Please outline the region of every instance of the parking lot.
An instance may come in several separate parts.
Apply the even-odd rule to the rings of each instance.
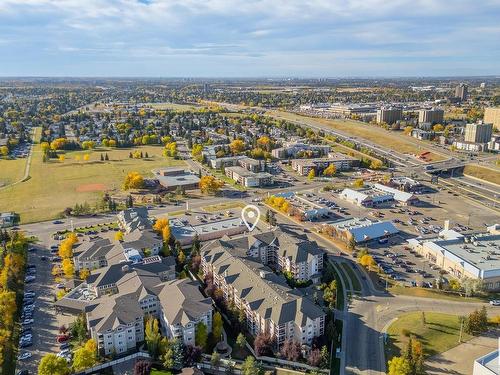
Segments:
[[[29,252],[28,261],[28,265],[32,265],[31,269],[36,269],[32,274],[37,276],[33,279],[26,280],[25,292],[26,306],[34,306],[25,308],[25,320],[22,325],[23,335],[21,333],[20,344],[26,347],[19,348],[19,361],[18,359],[16,370],[28,370],[30,374],[36,374],[38,365],[42,357],[48,353],[55,353],[59,352],[59,345],[56,341],[60,326],[64,325],[68,326],[74,320],[74,316],[60,314],[56,314],[53,305],[55,293],[55,288],[54,281],[51,271],[53,265],[49,250],[50,245],[56,242],[39,244],[31,247],[36,250]]]

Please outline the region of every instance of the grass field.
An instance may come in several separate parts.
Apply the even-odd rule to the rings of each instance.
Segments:
[[[0,159],[0,187],[9,185],[17,181],[23,177],[25,168],[27,162],[27,158],[22,159],[11,159],[13,160],[5,159]]]
[[[341,263],[340,265],[347,274],[351,281],[353,288],[354,292],[361,292],[361,285],[359,280],[356,274],[352,268],[348,263]]]
[[[136,171],[146,176],[151,175],[152,168],[183,165],[184,162],[166,158],[162,156],[162,146],[142,146],[137,149],[149,154],[149,159],[129,159],[130,149],[99,149],[88,152],[77,151],[65,153],[66,158],[65,162],[53,161],[43,163],[40,145],[36,144],[34,150],[30,174],[31,178],[24,182],[0,191],[0,211],[14,211],[20,214],[22,223],[41,221],[55,218],[66,208],[78,203],[88,202],[93,203],[102,195],[104,191],[113,192],[119,191],[125,175],[131,171]],[[90,160],[86,162],[74,160],[76,155],[81,156],[87,152],[90,156]],[[107,152],[110,160],[106,162],[100,162],[100,152]]]
[[[316,126],[327,126],[350,135],[362,138],[379,145],[402,153],[411,154],[418,154],[425,150],[428,150],[427,145],[423,142],[404,135],[400,132],[391,132],[377,126],[368,124],[362,122],[351,120],[340,120],[317,118],[299,115],[283,111],[272,110],[265,113],[270,116],[287,120],[296,121]],[[432,161],[444,160],[446,156],[432,152],[431,157]]]
[[[167,109],[181,111],[191,111],[196,110],[202,108],[201,106],[194,104],[186,104],[166,103],[147,103],[147,106],[149,106],[155,109],[160,109],[158,110]]]
[[[469,165],[471,164],[465,166],[464,170],[464,174],[470,176],[500,185],[500,172],[492,168],[489,168],[477,165]]]
[[[430,298],[447,300],[458,301],[467,303],[468,302],[486,302],[480,298],[470,297],[462,297],[458,295],[436,291],[430,289],[414,287],[393,286],[389,288],[389,292],[396,295],[404,295],[425,298]]]
[[[389,327],[387,332],[390,338],[386,347],[387,359],[400,355],[400,351],[404,348],[409,338],[402,334],[402,330],[407,330],[418,340],[422,343],[425,356],[430,356],[447,351],[460,343],[458,343],[460,332],[460,323],[457,315],[453,315],[433,312],[425,312],[425,325],[422,319],[422,312],[411,312],[401,316],[393,323]],[[466,341],[470,339],[470,335],[463,332],[462,341]]]

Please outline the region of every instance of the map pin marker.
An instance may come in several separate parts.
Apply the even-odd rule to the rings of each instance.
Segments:
[[[255,228],[260,218],[260,211],[258,207],[254,205],[247,205],[242,209],[241,216],[242,220],[248,229],[251,231]]]

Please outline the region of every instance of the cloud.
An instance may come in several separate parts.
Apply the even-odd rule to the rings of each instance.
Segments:
[[[187,56],[197,60],[189,63],[182,61],[185,76],[191,71],[215,69],[214,75],[238,68],[264,72],[282,71],[287,74],[306,71],[306,66],[291,59],[310,63],[310,74],[316,74],[319,63],[323,72],[336,69],[332,62],[351,61],[354,75],[374,68],[381,61],[390,61],[391,65],[405,72],[420,66],[432,73],[431,61],[441,65],[434,70],[448,68],[453,75],[454,59],[464,59],[474,65],[474,57],[478,62],[477,70],[482,72],[492,64],[485,64],[483,58],[499,60],[500,54],[497,42],[500,38],[498,23],[500,4],[498,0],[485,0],[480,3],[470,0],[454,0],[453,4],[439,0],[264,0],[85,0],[0,0],[0,34],[13,55],[6,59],[0,58],[0,70],[15,71],[15,57],[33,60],[32,75],[40,68],[49,71],[58,67],[81,69],[88,64],[89,69],[97,69],[95,61],[116,61],[125,71],[128,65],[132,75],[138,59],[143,58],[146,67],[150,63],[153,75],[161,73],[158,67],[163,60],[167,67]],[[37,60],[47,65],[35,64]],[[221,63],[234,65],[229,68]],[[277,63],[280,69],[271,65]]]

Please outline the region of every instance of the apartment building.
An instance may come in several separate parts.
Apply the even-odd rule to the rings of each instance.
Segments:
[[[464,101],[467,99],[468,93],[468,87],[466,84],[462,83],[455,87],[454,95],[456,99],[457,98],[461,100],[459,101]]]
[[[273,149],[271,152],[273,157],[280,159],[296,158],[301,154],[306,155],[312,157],[319,157],[327,155],[331,149],[331,146],[327,145],[314,145],[306,143],[300,142],[293,142],[287,144],[280,148]]]
[[[225,168],[225,174],[236,182],[243,186],[248,187],[261,187],[271,185],[273,181],[272,175],[268,173],[264,172],[260,172],[256,173],[244,168],[240,166],[234,166]]]
[[[492,123],[494,129],[500,130],[500,107],[488,107],[490,108],[485,108],[484,117],[484,123]]]
[[[254,335],[264,332],[274,338],[278,349],[287,339],[296,341],[301,344],[311,346],[313,338],[323,334],[325,326],[325,313],[297,289],[291,289],[286,283],[283,277],[278,276],[268,267],[250,257],[235,256],[231,245],[224,245],[221,240],[208,246],[202,251],[202,270],[205,275],[211,274],[215,285],[222,291],[224,300],[233,303],[245,312],[248,330]]]
[[[402,119],[402,110],[401,108],[389,107],[382,107],[381,109],[377,110],[377,115],[376,119],[377,123],[385,123],[389,125],[393,124]]]
[[[419,124],[428,123],[432,125],[440,123],[442,123],[444,118],[444,111],[441,109],[437,108],[434,108],[430,109],[423,109],[419,110]]]
[[[118,222],[121,228],[127,233],[129,233],[135,230],[143,230],[152,228],[151,222],[148,217],[148,212],[146,207],[134,207],[136,208],[131,208],[121,211],[117,214]]]
[[[198,283],[192,281],[188,279],[182,279],[169,282],[164,287],[158,296],[162,307],[160,318],[163,333],[170,339],[177,338],[182,340],[185,345],[195,345],[195,334],[197,323],[203,323],[207,328],[207,332],[212,332],[212,316],[213,310],[211,298],[203,298],[200,293]]]
[[[487,143],[491,140],[493,127],[493,123],[487,123],[479,122],[477,123],[470,123],[466,125],[465,130],[465,136],[464,138],[465,142],[478,143]]]
[[[316,175],[320,175],[324,169],[325,169],[331,164],[335,165],[338,171],[349,170],[359,165],[359,160],[353,157],[348,156],[340,153],[329,153],[328,158],[308,159],[296,159],[292,160],[292,169],[302,176],[308,175],[311,170],[315,171]]]

